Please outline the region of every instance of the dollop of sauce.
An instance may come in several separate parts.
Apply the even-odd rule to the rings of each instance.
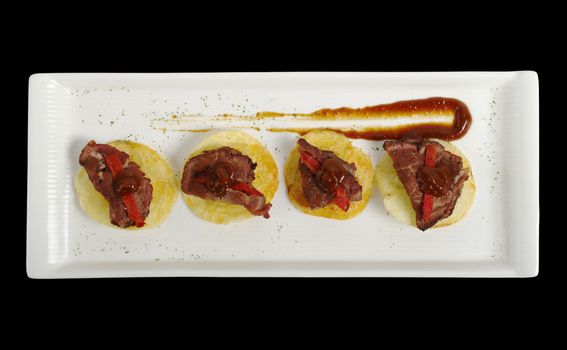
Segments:
[[[447,193],[450,187],[451,183],[452,174],[450,168],[446,166],[434,167],[426,167],[424,166],[419,169],[417,173],[417,177],[421,182],[421,190],[425,193],[429,194],[435,197],[440,197]]]
[[[332,191],[336,190],[342,183],[346,175],[346,171],[340,162],[336,159],[330,158],[332,159],[326,159],[321,165],[321,171],[320,180],[323,186],[328,189]]]
[[[127,168],[125,168],[118,173],[114,179],[114,186],[116,193],[122,196],[137,192],[140,190],[141,184],[141,178],[135,174]]]
[[[233,165],[227,162],[217,162],[210,167],[207,171],[206,176],[206,185],[209,190],[215,194],[221,196],[225,194],[228,188],[234,181],[235,170]]]

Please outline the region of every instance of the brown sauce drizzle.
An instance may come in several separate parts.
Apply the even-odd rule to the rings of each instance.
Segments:
[[[326,160],[321,164],[322,172],[320,176],[320,180],[324,187],[329,190],[333,191],[340,187],[347,173],[343,166],[341,164],[339,160],[332,158]]]
[[[234,182],[234,178],[235,170],[233,165],[227,162],[217,162],[212,166],[207,169],[206,175],[206,185],[209,190],[214,193],[222,197],[226,192],[229,186]]]
[[[342,133],[351,138],[360,138],[372,140],[398,139],[410,137],[435,138],[453,140],[460,138],[468,132],[472,121],[472,117],[467,106],[462,101],[451,98],[433,97],[425,99],[401,101],[393,103],[359,108],[349,108],[345,107],[334,109],[322,109],[309,114],[292,114],[296,116],[300,116],[311,120],[366,119],[407,117],[417,114],[423,115],[450,114],[454,115],[453,123],[449,125],[442,123],[432,122],[392,127],[368,128],[352,130],[329,128],[328,129]],[[278,132],[292,132],[304,134],[312,130],[305,128],[270,128],[269,131]],[[265,118],[272,112],[262,112],[258,114]],[[281,113],[273,113],[274,117],[281,116]]]
[[[431,120],[426,122],[393,126],[381,126],[358,128],[356,126],[339,128],[331,127],[326,128],[343,134],[350,138],[359,138],[371,140],[378,140],[412,138],[418,137],[425,138],[437,138],[447,140],[454,140],[463,137],[468,131],[472,122],[472,117],[466,104],[458,99],[441,97],[430,97],[432,98],[400,101],[392,103],[356,108],[343,107],[334,109],[324,108],[307,114],[303,113],[286,113],[267,111],[263,111],[250,116],[238,116],[227,114],[222,114],[216,118],[236,119],[250,121],[253,125],[246,126],[228,126],[232,129],[236,128],[261,130],[253,122],[272,118],[274,120],[285,117],[296,117],[300,120],[319,120],[323,126],[325,121],[338,120],[352,120],[356,125],[356,120],[366,120],[408,118],[420,119],[424,116],[434,117],[439,116],[453,116],[452,124],[440,121]],[[316,128],[287,128],[271,127],[266,130],[273,132],[294,132],[302,135]],[[212,130],[209,128],[197,129],[184,128],[173,131],[196,132],[206,132]],[[170,120],[180,125],[182,115],[172,115]],[[167,128],[160,129],[165,132]]]
[[[141,184],[141,178],[137,175],[127,168],[125,168],[117,174],[114,180],[114,184],[115,190],[118,194],[122,196],[139,191]]]
[[[203,133],[211,131],[213,129],[178,129],[174,131],[186,132],[199,133]]]

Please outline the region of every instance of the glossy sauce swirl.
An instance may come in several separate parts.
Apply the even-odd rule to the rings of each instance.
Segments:
[[[138,192],[140,188],[141,184],[141,178],[135,174],[130,170],[128,168],[124,168],[123,170],[118,173],[114,179],[114,186],[115,190],[120,196],[124,196],[133,193]]]
[[[346,171],[340,161],[336,159],[330,158],[332,159],[327,159],[322,163],[321,168],[322,174],[321,172],[320,180],[323,186],[329,190],[333,191],[339,187],[340,187],[346,175]]]
[[[234,180],[235,170],[233,165],[227,162],[217,162],[210,167],[207,171],[206,176],[206,185],[209,190],[214,193],[220,196],[225,194],[229,186],[233,184]]]

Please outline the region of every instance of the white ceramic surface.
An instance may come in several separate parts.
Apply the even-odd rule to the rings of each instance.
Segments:
[[[39,74],[31,76],[29,87],[27,263],[28,275],[33,278],[152,276],[491,276],[526,277],[538,275],[538,189],[539,139],[538,81],[536,72],[455,72],[451,73],[255,73],[181,74]],[[280,170],[280,182],[269,220],[258,217],[237,224],[218,226],[198,219],[179,198],[170,216],[159,229],[129,232],[99,225],[81,211],[73,187],[73,177],[79,169],[78,154],[87,141],[106,142],[117,139],[129,139],[147,144],[165,156],[177,172],[182,168],[184,158],[194,146],[211,133],[193,133],[160,128],[161,119],[176,114],[213,116],[222,113],[245,115],[261,111],[310,112],[323,107],[357,107],[432,96],[456,97],[467,104],[474,118],[469,134],[455,143],[471,160],[477,187],[477,200],[466,218],[453,226],[423,232],[398,222],[385,213],[381,196],[377,189],[363,213],[349,221],[335,221],[301,214],[288,200],[282,172],[285,159],[297,139],[296,134],[243,129],[261,140],[273,154]],[[354,140],[375,162],[384,155],[381,142]],[[229,128],[235,125],[214,122],[213,128]]]

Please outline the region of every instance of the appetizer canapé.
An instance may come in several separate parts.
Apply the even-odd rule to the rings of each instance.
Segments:
[[[175,178],[172,170],[168,163],[158,154],[147,146],[137,143],[126,141],[117,141],[106,144],[98,144],[94,141],[90,141],[83,149],[79,158],[79,162],[83,167],[76,176],[75,186],[80,205],[86,213],[98,221],[107,224],[111,224],[120,228],[148,228],[158,226],[168,215],[177,197]]]
[[[298,145],[292,150],[285,167],[285,179],[290,199],[295,206],[305,213],[312,215],[336,219],[348,219],[360,213],[365,207],[371,195],[373,186],[372,181],[373,167],[370,158],[358,148],[352,146],[351,142],[344,135],[331,131],[320,130],[309,132],[298,140]]]
[[[228,131],[215,134],[204,140],[191,154],[185,163],[181,185],[186,203],[196,215],[210,222],[224,224],[248,218],[254,216],[262,216],[269,219],[270,202],[276,192],[278,184],[278,171],[273,157],[259,141],[244,132],[234,131]]]
[[[458,221],[463,218],[474,200],[475,185],[470,166],[465,156],[453,145],[448,142],[439,140],[408,139],[401,141],[385,141],[384,147],[386,154],[379,163],[376,173],[376,179],[379,191],[383,194],[385,207],[390,214],[397,219],[407,224],[415,226],[421,230],[449,225]]]

